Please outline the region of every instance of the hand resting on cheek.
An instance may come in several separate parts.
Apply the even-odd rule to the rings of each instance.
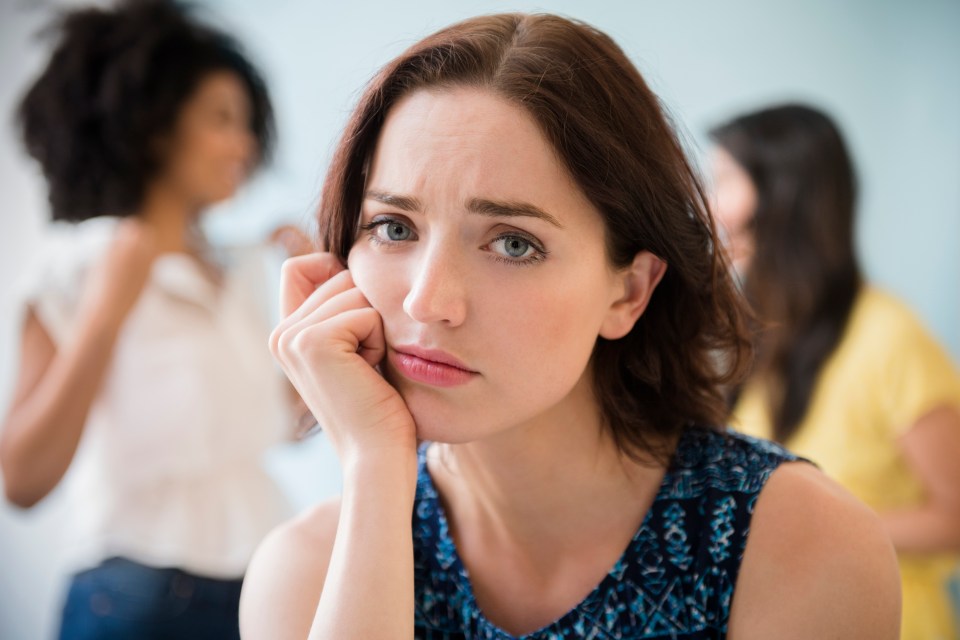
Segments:
[[[401,396],[380,374],[378,367],[385,355],[385,342],[381,317],[357,287],[348,271],[329,253],[315,253],[289,259],[283,265],[281,291],[281,312],[284,318],[272,333],[270,340],[271,351],[332,442],[342,461],[368,450],[395,447],[412,451],[416,445],[414,421]]]

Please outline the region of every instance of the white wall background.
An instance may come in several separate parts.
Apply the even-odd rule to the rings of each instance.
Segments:
[[[858,241],[867,276],[908,301],[956,358],[960,361],[960,3],[955,0],[723,0],[675,0],[668,2],[625,0],[462,1],[455,3],[438,0],[328,2],[305,0],[206,0],[213,19],[235,30],[264,69],[274,94],[281,138],[275,165],[211,221],[211,233],[225,241],[249,241],[280,220],[308,223],[331,147],[360,89],[378,66],[423,35],[450,22],[475,14],[512,10],[545,10],[580,18],[610,33],[627,51],[689,135],[694,154],[703,151],[706,129],[736,112],[787,99],[803,99],[829,109],[843,126],[859,168],[861,196]],[[14,305],[12,281],[40,240],[46,212],[42,179],[20,149],[11,121],[12,105],[45,60],[46,48],[30,37],[47,15],[25,0],[0,0],[0,411],[5,411],[15,373],[19,311]],[[0,506],[0,639],[50,638],[54,632],[64,575],[57,549],[59,536],[69,535],[70,524],[56,493],[28,514]],[[297,450],[278,451],[271,463],[298,505],[337,492],[337,465],[321,437]],[[53,0],[52,5],[79,4],[77,0]]]

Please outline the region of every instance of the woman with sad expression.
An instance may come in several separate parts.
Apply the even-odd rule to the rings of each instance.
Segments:
[[[339,452],[343,470],[343,497],[316,507],[272,534],[256,554],[242,595],[241,626],[246,638],[832,638],[896,638],[900,597],[893,551],[873,515],[814,468],[773,444],[727,433],[721,385],[737,380],[750,361],[743,312],[725,266],[701,188],[655,98],[623,53],[607,36],[585,25],[549,15],[499,15],[468,20],[424,39],[384,68],[361,99],[330,167],[319,216],[325,253],[295,258],[285,266],[282,302],[285,319],[272,334],[272,350]]]

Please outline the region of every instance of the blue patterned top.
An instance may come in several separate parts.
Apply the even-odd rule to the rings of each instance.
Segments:
[[[768,477],[781,463],[798,459],[775,444],[730,432],[691,427],[682,437],[650,510],[620,559],[592,592],[571,611],[539,630],[521,637],[525,640],[592,639],[652,639],[693,640],[725,638],[731,602],[756,500]],[[413,525],[415,562],[415,638],[422,640],[507,640],[513,637],[486,619],[476,602],[466,570],[449,535],[447,520],[426,466],[425,447],[421,451]]]

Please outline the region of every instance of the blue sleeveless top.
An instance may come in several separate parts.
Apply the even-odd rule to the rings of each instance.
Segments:
[[[799,459],[779,446],[728,431],[689,428],[681,438],[651,508],[619,561],[583,601],[556,621],[521,638],[525,640],[551,640],[572,638],[701,640],[725,638],[731,603],[756,498],[771,473],[782,463]],[[506,640],[514,638],[485,618],[475,600],[467,572],[456,551],[439,498],[426,467],[425,446],[420,451],[418,483],[413,520],[415,575],[415,637],[420,640]]]

